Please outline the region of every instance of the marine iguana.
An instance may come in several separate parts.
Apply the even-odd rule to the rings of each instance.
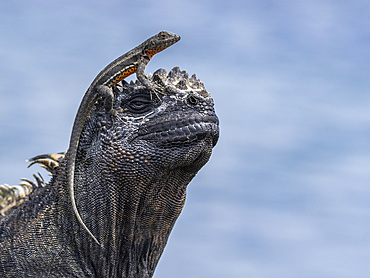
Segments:
[[[153,98],[150,91],[139,81],[129,83],[123,82],[113,87],[114,98],[113,107],[117,112],[117,118],[110,115],[103,100],[98,100],[87,118],[82,130],[76,156],[74,182],[76,204],[83,220],[104,247],[99,246],[77,220],[72,209],[67,179],[67,163],[62,154],[52,167],[52,178],[47,185],[34,188],[23,203],[10,209],[0,221],[0,277],[152,277],[173,226],[181,211],[185,201],[187,185],[208,160],[219,136],[218,119],[215,113],[213,101],[201,81],[176,67],[168,73],[162,69],[156,71],[148,80],[163,89],[163,95]],[[42,158],[34,158],[35,162],[43,164]]]

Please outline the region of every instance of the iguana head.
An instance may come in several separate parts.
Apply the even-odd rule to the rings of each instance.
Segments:
[[[195,74],[189,78],[187,73],[176,67],[168,73],[162,69],[156,71],[150,78],[163,91],[156,95],[149,91],[137,81],[131,84],[125,83],[115,89],[116,98],[114,108],[119,112],[113,125],[111,116],[106,114],[103,109],[96,114],[100,117],[94,122],[99,125],[100,135],[109,155],[116,156],[115,161],[125,167],[138,167],[152,165],[156,171],[168,170],[181,167],[197,172],[208,160],[211,154],[212,148],[216,145],[219,135],[218,119],[215,113],[213,100],[201,81],[195,78]],[[119,172],[119,168],[114,169]]]
[[[187,73],[176,67],[168,73],[161,68],[148,78],[163,90],[156,95],[148,90],[138,82],[115,87],[115,101],[114,108],[118,112],[116,116],[108,115],[105,110],[103,102],[97,103],[83,129],[77,155],[75,181],[76,203],[86,224],[110,254],[114,252],[128,253],[133,258],[132,263],[140,262],[141,266],[133,265],[126,261],[117,267],[129,269],[141,278],[144,272],[153,273],[171,230],[184,205],[187,185],[201,168],[209,159],[213,148],[216,144],[219,136],[218,118],[215,113],[213,101],[203,84],[194,76],[188,77]],[[79,233],[85,234],[85,239],[91,243],[91,239],[80,226],[76,224],[76,229],[80,229]],[[96,244],[88,245],[99,248]]]
[[[154,153],[162,154],[161,160],[168,169],[179,167],[193,168],[196,172],[207,162],[213,148],[216,144],[219,136],[218,119],[215,113],[213,101],[209,94],[205,89],[203,84],[194,75],[189,79],[186,72],[176,67],[169,74],[164,70],[159,70],[154,73],[153,79],[165,86],[164,95],[160,97],[148,94],[147,90],[139,86],[133,87],[127,83],[124,87],[128,93],[119,96],[119,104],[122,111],[121,117],[128,126],[127,142],[130,148],[140,148],[144,145]],[[172,153],[166,160],[165,153]]]

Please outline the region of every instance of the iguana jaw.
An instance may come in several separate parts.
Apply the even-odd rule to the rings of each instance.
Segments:
[[[137,139],[150,141],[151,142],[155,142],[159,145],[171,145],[169,146],[196,142],[202,140],[209,135],[212,139],[212,148],[216,145],[219,136],[218,119],[216,116],[186,115],[182,114],[172,115],[171,113],[170,117],[164,117],[160,118],[153,123],[149,122],[146,126],[142,126],[139,131]]]

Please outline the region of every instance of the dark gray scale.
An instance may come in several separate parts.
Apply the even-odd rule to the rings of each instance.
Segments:
[[[102,245],[97,244],[77,220],[72,209],[67,180],[67,164],[63,154],[55,155],[45,155],[34,158],[31,162],[42,165],[51,171],[52,177],[46,186],[34,186],[22,203],[12,208],[0,221],[0,277],[152,277],[173,226],[184,205],[187,185],[209,159],[219,136],[218,118],[215,113],[213,100],[201,81],[176,67],[169,72],[162,69],[147,77],[164,92],[158,97],[151,98],[151,92],[139,81],[130,83],[124,82],[114,87],[113,107],[118,112],[114,118],[106,112],[103,100],[98,101],[94,106],[82,129],[76,156],[74,180],[75,199],[78,210],[85,224]]]

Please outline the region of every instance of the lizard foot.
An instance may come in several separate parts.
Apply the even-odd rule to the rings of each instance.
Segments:
[[[121,109],[123,108],[119,108],[117,109],[112,109],[108,112],[111,116],[112,121],[113,125],[115,121],[114,122],[114,118],[117,118],[124,124],[128,127],[129,127],[127,123],[119,116],[119,111],[123,110]]]
[[[160,94],[164,96],[166,96],[166,93],[164,93],[162,88],[157,85],[154,84],[150,84],[152,85],[148,88],[147,88],[149,91],[151,100],[153,100],[153,94],[155,94],[159,101],[163,101],[162,100],[159,95]]]

